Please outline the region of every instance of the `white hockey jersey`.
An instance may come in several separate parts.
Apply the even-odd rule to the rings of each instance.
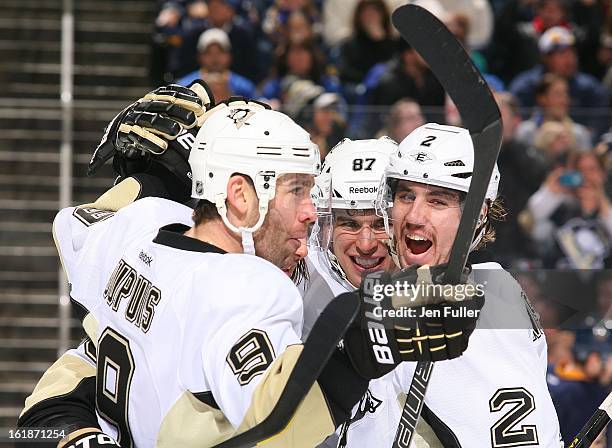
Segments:
[[[543,334],[530,310],[523,292],[514,278],[496,263],[473,264],[472,282],[485,286],[485,303],[476,328],[470,339],[468,348],[462,356],[453,360],[436,363],[425,399],[425,406],[412,444],[417,447],[497,447],[520,446],[561,447],[558,419],[546,383],[546,342]],[[397,428],[406,394],[410,386],[416,363],[403,363],[391,373],[370,383],[368,393],[354,410],[351,424],[340,432],[340,447],[391,447]],[[305,317],[312,316],[308,309],[312,301],[307,290],[305,298]],[[311,276],[335,282],[325,271]],[[329,287],[336,295],[340,284],[336,282]],[[321,268],[316,261],[309,266]],[[319,296],[316,300],[319,307],[322,300]]]
[[[263,373],[288,346],[301,343],[302,300],[295,286],[281,270],[261,258],[242,254],[226,254],[214,246],[184,236],[183,232],[191,225],[192,209],[164,199],[148,198],[137,201],[114,214],[93,209],[68,208],[59,212],[54,223],[54,235],[71,287],[71,298],[88,312],[83,325],[97,347],[97,401],[100,425],[105,432],[117,438],[122,447],[171,447],[209,446],[224,439],[242,422],[251,403],[251,396]]]

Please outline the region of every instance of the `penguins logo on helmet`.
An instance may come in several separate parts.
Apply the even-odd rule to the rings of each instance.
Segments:
[[[253,116],[255,112],[253,110],[244,108],[238,108],[232,110],[228,116],[233,121],[237,128],[239,128],[244,125],[250,125],[247,120],[252,116]]]

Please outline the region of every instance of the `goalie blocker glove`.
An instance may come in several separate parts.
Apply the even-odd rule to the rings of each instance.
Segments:
[[[361,300],[360,314],[346,334],[344,341],[344,348],[355,369],[366,379],[378,378],[392,371],[397,364],[404,361],[438,361],[456,358],[467,349],[469,337],[475,328],[480,311],[484,304],[484,290],[468,282],[469,269],[464,269],[460,285],[443,284],[443,274],[446,268],[444,264],[436,266],[411,267],[394,274],[381,271],[368,274],[363,280],[359,292]]]

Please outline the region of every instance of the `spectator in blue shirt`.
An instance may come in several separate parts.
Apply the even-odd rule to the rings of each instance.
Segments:
[[[592,76],[578,70],[578,59],[574,45],[575,39],[571,32],[565,28],[559,27],[553,27],[546,31],[540,38],[538,42],[542,63],[537,66],[518,75],[510,85],[510,90],[519,100],[523,107],[531,107],[535,106],[536,88],[545,73],[554,73],[567,79],[571,101],[571,107],[576,109],[570,113],[574,119],[592,129],[596,138],[607,130],[609,119],[607,91],[598,80]]]
[[[198,61],[200,69],[190,73],[177,81],[178,84],[186,86],[196,79],[202,79],[208,83],[211,88],[216,99],[220,101],[233,95],[244,96],[250,98],[255,97],[255,87],[252,81],[240,75],[229,70],[232,58],[230,41],[226,32],[218,28],[213,28],[203,32],[198,41]]]

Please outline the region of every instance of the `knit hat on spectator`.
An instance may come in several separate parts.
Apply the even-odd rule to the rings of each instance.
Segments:
[[[216,44],[220,46],[224,51],[231,51],[231,44],[228,36],[226,32],[219,28],[212,28],[207,30],[200,35],[197,45],[197,49],[200,53],[204,51],[212,44]]]
[[[538,46],[541,53],[546,54],[573,46],[575,42],[574,34],[566,28],[558,26],[549,29],[543,33],[538,42]]]

